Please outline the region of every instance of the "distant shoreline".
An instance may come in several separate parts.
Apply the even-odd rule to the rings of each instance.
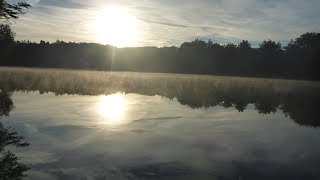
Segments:
[[[192,74],[223,76],[266,78],[305,80],[320,80],[320,75],[318,71],[320,67],[320,33],[306,33],[292,41],[284,48],[281,44],[271,40],[263,41],[258,48],[252,48],[250,43],[244,40],[238,44],[230,44],[222,45],[209,41],[205,41],[197,39],[193,41],[184,43],[179,47],[164,47],[160,48],[154,47],[118,48],[108,45],[104,45],[92,43],[80,43],[59,41],[52,43],[41,41],[40,43],[12,41],[0,43],[0,54],[1,52],[0,66],[19,67],[28,67],[53,68],[95,70],[102,71],[148,72],[159,73]]]

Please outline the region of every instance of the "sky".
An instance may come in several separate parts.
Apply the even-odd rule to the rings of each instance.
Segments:
[[[53,42],[59,40],[81,42],[94,42],[106,44],[113,44],[101,39],[101,31],[98,36],[94,27],[96,22],[97,16],[102,10],[112,6],[121,7],[127,13],[135,19],[135,41],[127,42],[121,46],[178,46],[183,42],[193,40],[197,38],[206,40],[211,39],[215,42],[222,44],[229,43],[237,43],[244,39],[248,40],[254,44],[269,39],[285,43],[307,32],[320,32],[320,0],[314,0],[201,0],[93,0],[25,0],[34,6],[27,13],[13,23],[13,28],[16,33],[16,40],[28,40],[38,42],[42,40]],[[124,27],[116,36],[126,37],[133,29]],[[104,23],[100,19],[99,24],[104,24],[102,29],[107,29],[108,25]],[[8,0],[8,2],[16,2],[19,0]],[[108,17],[99,17],[102,19]]]

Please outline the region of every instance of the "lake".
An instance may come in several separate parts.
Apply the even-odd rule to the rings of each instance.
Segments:
[[[19,161],[31,168],[25,172],[27,180],[58,179],[86,179],[90,180],[117,179],[211,179],[227,180],[236,179],[319,179],[320,145],[319,94],[320,82],[229,77],[121,72],[105,72],[41,69],[0,68],[0,100],[1,130],[9,129],[24,137],[30,145],[22,148],[4,145],[5,149],[19,157]]]

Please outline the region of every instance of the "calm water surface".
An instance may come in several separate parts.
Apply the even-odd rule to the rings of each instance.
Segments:
[[[16,108],[11,112],[9,117],[2,117],[2,121],[7,126],[14,127],[19,134],[24,136],[30,144],[28,148],[21,149],[16,152],[23,162],[32,167],[27,173],[27,180],[58,179],[98,179],[229,179],[320,179],[319,165],[320,159],[320,128],[299,125],[278,108],[275,113],[259,114],[254,104],[249,104],[245,110],[241,112],[234,108],[225,108],[221,106],[194,109],[180,103],[175,99],[171,100],[165,97],[118,93],[107,96],[74,96],[68,95],[56,96],[51,93],[41,95],[37,92],[26,93],[16,92],[11,96]]]

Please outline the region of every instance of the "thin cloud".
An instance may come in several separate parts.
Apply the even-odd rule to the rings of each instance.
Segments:
[[[185,25],[170,23],[164,22],[160,22],[149,20],[148,20],[141,18],[137,18],[140,20],[148,23],[161,24],[159,25],[171,26],[176,27],[187,28],[190,26]]]
[[[280,1],[272,0],[268,1],[254,0],[201,0],[197,1],[191,0],[163,0],[159,1],[155,0],[144,1],[134,0],[110,0],[106,1],[98,0],[77,1],[73,0],[28,0],[34,5],[29,12],[14,24],[14,29],[17,34],[17,39],[22,39],[35,41],[44,40],[55,41],[56,38],[63,39],[70,41],[81,41],[92,42],[96,41],[96,37],[91,31],[90,25],[94,20],[96,11],[103,7],[114,4],[125,7],[140,21],[139,30],[142,34],[137,42],[136,46],[164,46],[178,45],[184,41],[200,37],[209,38],[214,36],[221,44],[226,39],[231,42],[238,42],[239,39],[246,39],[254,42],[266,39],[272,39],[278,41],[288,40],[297,37],[306,32],[320,32],[320,12],[317,7],[320,7],[320,1],[316,0],[301,1],[299,0],[284,0]]]

